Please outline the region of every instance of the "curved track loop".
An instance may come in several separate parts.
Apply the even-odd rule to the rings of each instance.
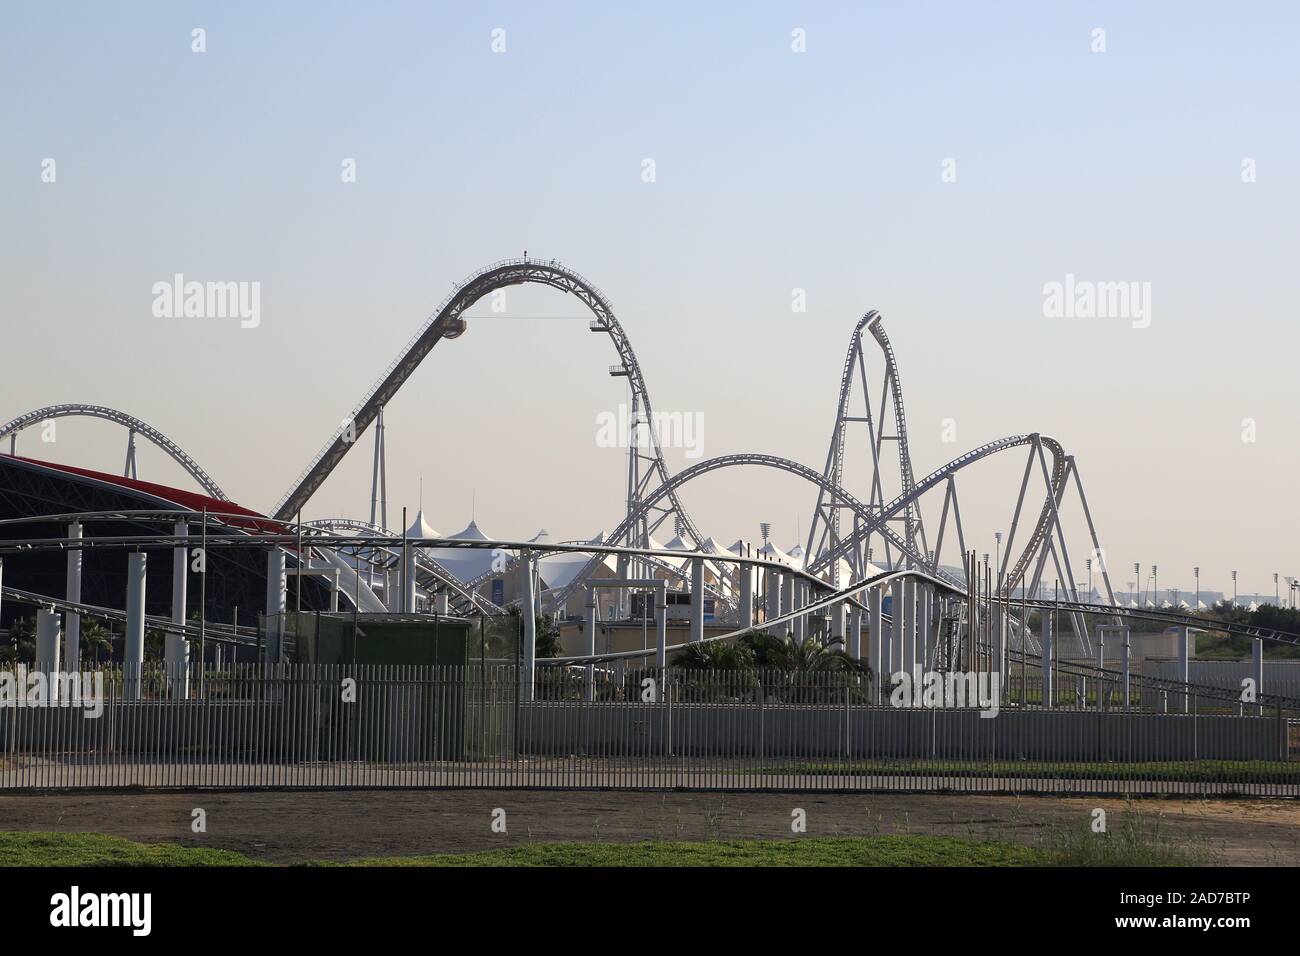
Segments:
[[[886,399],[892,407],[895,434],[889,437],[897,446],[901,494],[913,488],[913,471],[908,441],[900,373],[895,353],[884,330],[882,317],[878,311],[870,310],[858,321],[851,334],[843,365],[834,426],[823,474],[833,486],[842,487],[848,426],[855,423],[867,425],[871,467],[871,483],[867,504],[876,507],[883,505],[882,456]],[[819,494],[809,528],[805,554],[817,555],[841,542],[840,521],[841,503],[824,489]],[[873,409],[871,383],[868,377],[863,338],[864,330],[869,331],[882,352],[885,368],[878,412]],[[927,547],[919,509],[909,506],[902,517],[906,538],[913,553],[924,554]],[[852,573],[860,576],[866,573],[866,562],[859,548],[850,553],[849,563]],[[859,381],[864,414],[852,415],[853,383]],[[830,565],[830,580],[837,588],[841,582],[839,561]],[[931,563],[925,562],[920,566],[929,569]]]
[[[146,438],[169,455],[174,460],[201,486],[209,496],[221,500],[230,500],[225,493],[197,462],[174,442],[156,428],[124,412],[103,406],[67,403],[44,407],[21,415],[0,427],[0,439],[14,434],[30,426],[50,419],[70,417],[86,417],[102,419],[119,424]]]
[[[944,466],[925,479],[921,488],[916,485],[908,442],[903,394],[897,359],[878,311],[870,310],[858,321],[851,335],[842,370],[835,426],[823,473],[832,487],[842,487],[847,424],[864,420],[869,429],[872,458],[872,484],[867,503],[888,518],[903,520],[909,555],[917,567],[935,574],[942,574],[929,558],[919,503],[920,496],[975,460],[991,453],[1031,442],[1033,436],[1018,436],[980,447]],[[827,571],[834,586],[840,585],[840,558],[845,557],[856,575],[866,574],[865,550],[876,527],[859,524],[847,540],[839,533],[840,501],[823,487],[811,521],[806,549],[810,571]],[[1055,505],[1060,502],[1068,476],[1067,457],[1059,441],[1041,434],[1038,438],[1051,454],[1050,486],[1038,518],[1011,572],[1005,578],[1004,587],[1011,587],[1026,570],[1051,530]],[[898,457],[900,495],[887,504],[882,499],[881,465],[886,391],[892,405]],[[877,417],[872,407],[863,349],[863,331],[870,332],[885,358],[884,386]],[[860,378],[866,415],[855,419],[850,408],[855,377]],[[819,541],[817,532],[822,525],[827,526]]]
[[[1059,442],[1046,435],[1030,433],[1000,439],[977,447],[949,462],[914,484],[911,491],[900,495],[883,506],[880,511],[836,547],[828,550],[809,566],[809,571],[814,573],[825,568],[832,560],[842,557],[870,534],[881,532],[887,520],[900,514],[919,500],[921,496],[974,462],[1013,448],[1033,445],[1038,440],[1051,451],[1054,459],[1053,474],[1053,492],[1057,498],[1063,489],[1067,458]],[[1052,523],[1053,503],[1049,495],[1032,534],[1015,566],[1021,571],[1037,552]],[[915,560],[923,563],[927,560],[909,549],[907,553]],[[1007,579],[1016,580],[1018,576]]]
[[[617,320],[607,299],[595,284],[554,260],[542,261],[524,258],[503,260],[486,267],[456,286],[349,417],[347,423],[323,448],[276,507],[274,517],[286,521],[302,508],[378,415],[379,409],[388,403],[441,338],[455,338],[465,331],[464,312],[480,299],[499,288],[527,283],[546,285],[579,298],[594,314],[593,330],[608,333],[650,428],[654,471],[665,486],[670,478],[654,427],[652,405],[643,374],[627,336]],[[704,540],[672,490],[668,495],[671,509],[695,541]],[[633,528],[626,521],[622,534],[627,535]]]
[[[906,494],[912,490],[914,483],[912,462],[908,442],[901,379],[895,354],[883,327],[881,316],[877,313],[875,320],[867,323],[867,327],[884,355],[891,394],[895,420],[895,431],[900,470],[901,493]],[[919,533],[922,537],[921,551],[925,551],[924,537],[919,512],[909,505],[904,515],[907,539],[911,547],[916,548],[915,538]]]
[[[923,556],[916,554],[903,539],[887,526],[883,516],[877,522],[877,512],[842,488],[833,484],[821,473],[797,462],[777,456],[751,453],[743,453],[708,459],[679,472],[639,504],[639,511],[643,513],[654,507],[658,501],[698,477],[724,468],[747,466],[768,467],[800,477],[816,485],[844,507],[850,509],[864,522],[875,522],[874,530],[887,538],[901,553],[908,554],[918,561],[923,560]],[[551,606],[559,606],[566,602],[574,589],[594,571],[599,559],[593,558],[571,584],[556,595]],[[634,512],[611,534],[611,538],[620,533],[640,515]],[[697,554],[708,557],[706,552],[682,552],[686,555]]]

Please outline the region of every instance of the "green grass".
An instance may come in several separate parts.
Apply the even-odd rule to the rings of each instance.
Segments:
[[[598,866],[641,867],[690,866],[927,866],[967,867],[1065,865],[1083,866],[1190,865],[1202,860],[1178,847],[1138,819],[1111,836],[1098,836],[1087,831],[1054,831],[1046,842],[1034,846],[917,835],[734,841],[534,844],[472,853],[365,859],[340,863],[312,862],[314,866],[402,867],[575,867]],[[237,852],[163,844],[142,844],[121,838],[95,834],[0,832],[0,867],[45,866],[265,866]]]
[[[1102,836],[1092,833],[1089,826],[1051,830],[1045,840],[1057,865],[1105,867],[1125,866],[1158,867],[1207,865],[1210,861],[1210,854],[1204,844],[1180,845],[1163,833],[1158,818],[1150,820],[1137,813],[1124,816],[1118,827]]]
[[[88,833],[20,832],[0,832],[0,867],[55,866],[240,866],[260,865],[240,853],[216,849],[183,847],[175,844],[144,844],[118,837]]]
[[[440,867],[483,866],[526,866],[573,867],[596,866],[640,867],[717,866],[1030,866],[1051,864],[1053,857],[1048,849],[1001,843],[979,843],[952,838],[910,835],[851,838],[805,838],[795,839],[687,842],[644,842],[628,844],[565,843],[530,845],[466,854],[360,860],[350,865]]]

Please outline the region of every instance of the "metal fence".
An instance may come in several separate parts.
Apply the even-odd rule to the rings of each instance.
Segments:
[[[1188,662],[1188,675],[1191,683],[1208,687],[1215,687],[1239,694],[1245,679],[1254,679],[1254,664],[1250,661],[1203,659],[1193,659]],[[1300,699],[1300,660],[1288,659],[1265,659],[1263,666],[1264,684],[1262,690],[1267,694]],[[1142,663],[1142,674],[1153,678],[1171,681],[1178,680],[1179,665],[1176,660],[1148,659]]]
[[[1199,707],[1156,712],[1113,706],[1113,694],[1076,698],[1077,707],[1046,706],[1027,683],[960,706],[918,695],[901,706],[878,702],[870,677],[854,673],[603,669],[538,669],[529,689],[514,666],[481,662],[464,666],[244,664],[190,670],[188,687],[160,666],[101,668],[75,684],[49,680],[41,699],[36,671],[8,670],[0,687],[0,789],[117,788],[632,788],[637,789],[1018,792],[1300,796],[1300,718],[1281,704],[1242,714]]]

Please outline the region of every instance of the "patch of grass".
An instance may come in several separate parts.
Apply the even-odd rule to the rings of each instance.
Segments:
[[[1139,814],[1129,813],[1124,816],[1120,826],[1101,834],[1092,832],[1091,827],[1058,828],[1051,831],[1046,841],[1056,864],[1064,866],[1141,867],[1199,866],[1210,862],[1208,851],[1202,846],[1188,846],[1179,844],[1161,832],[1159,819],[1148,819]]]
[[[237,852],[216,849],[185,847],[173,844],[144,844],[118,837],[88,833],[28,832],[0,832],[0,867],[64,866],[81,867],[108,866],[248,866],[260,864]]]
[[[859,867],[1120,866],[1173,866],[1202,864],[1206,859],[1160,834],[1158,826],[1133,815],[1112,834],[1093,834],[1088,828],[1050,831],[1036,846],[921,835],[678,842],[652,841],[625,844],[593,843],[534,844],[471,853],[379,858],[340,862],[311,861],[310,866],[407,867],[720,867],[724,866]],[[93,867],[98,866],[268,866],[237,852],[166,844],[144,844],[94,833],[0,832],[0,867],[49,866]]]
[[[1031,866],[1052,863],[1052,853],[1046,849],[1001,843],[976,843],[948,837],[912,836],[880,836],[856,838],[821,838],[688,842],[645,842],[626,844],[590,844],[568,843],[530,845],[474,853],[363,860],[350,865],[439,867],[448,866],[658,867],[701,866]]]

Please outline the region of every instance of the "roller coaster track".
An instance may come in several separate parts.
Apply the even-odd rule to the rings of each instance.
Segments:
[[[882,447],[885,440],[895,440],[897,447],[901,492],[905,493],[913,487],[913,471],[908,441],[901,380],[896,356],[885,332],[881,315],[873,309],[860,319],[853,330],[843,365],[834,427],[823,474],[834,487],[843,487],[843,472],[848,426],[853,423],[866,424],[871,461],[871,485],[867,500],[871,506],[883,506]],[[823,489],[819,494],[809,531],[805,553],[810,561],[840,541],[840,502]],[[878,413],[874,411],[863,346],[863,330],[869,330],[882,353],[885,366]],[[909,506],[901,517],[905,528],[905,537],[913,553],[926,555],[926,544],[919,510]],[[859,380],[862,396],[863,416],[853,416],[850,408],[855,378]],[[850,553],[850,568],[858,576],[866,572],[865,553],[857,550]],[[883,419],[887,403],[892,406],[895,432],[893,436],[884,435]],[[830,579],[836,587],[840,582],[840,563],[836,561],[830,565]],[[924,561],[919,567],[930,568],[930,562]],[[922,539],[919,549],[916,543],[918,535]]]
[[[657,572],[663,574],[666,580],[680,581],[684,587],[689,585],[688,564],[679,566],[662,557],[647,555],[638,555],[637,560],[651,573]],[[519,556],[514,555],[505,568],[499,571],[490,569],[464,583],[464,587],[475,592],[493,578],[506,577],[518,569]],[[722,610],[735,610],[737,606],[734,596],[724,593],[723,589],[705,581],[705,593],[720,603]],[[595,570],[596,565],[590,562],[573,582],[573,586],[562,589],[566,600],[588,575]],[[708,552],[681,551],[682,558],[687,558],[698,554],[707,558],[711,556]],[[561,544],[577,546],[592,543],[588,541],[568,541]],[[507,602],[507,607],[513,607],[518,601]],[[541,597],[547,602],[549,591]],[[724,572],[722,568],[718,568],[720,579]]]
[[[998,602],[1010,608],[1026,607],[1037,610],[1056,610],[1067,613],[1084,613],[1119,618],[1156,621],[1171,626],[1184,626],[1205,631],[1221,632],[1234,636],[1300,647],[1300,635],[1241,622],[1227,621],[1174,611],[1098,604],[1078,601],[1019,598],[999,598]]]
[[[463,583],[448,569],[427,553],[426,549],[417,546],[416,557],[417,568],[424,571],[432,579],[457,598],[458,610],[463,613],[474,610],[493,615],[505,614],[505,610],[479,594],[473,585]],[[318,532],[357,531],[373,536],[380,536],[400,542],[401,536],[389,530],[365,521],[353,519],[335,518],[303,522],[304,531]],[[400,554],[389,547],[384,552],[400,559]]]
[[[1014,448],[1032,444],[1042,436],[1034,434],[1024,434],[993,441],[977,447],[954,459],[913,485],[911,490],[898,496],[879,508],[867,510],[858,529],[838,545],[823,552],[816,561],[809,564],[808,569],[812,574],[825,568],[833,561],[846,555],[859,542],[865,540],[870,533],[888,533],[886,522],[891,518],[903,513],[923,495],[969,465],[995,454]],[[902,545],[902,552],[922,567],[929,563],[928,557],[919,553],[894,535],[895,546]],[[1032,540],[1025,550],[1032,555]],[[848,493],[841,490],[839,494],[849,498]]]
[[[679,472],[650,494],[638,507],[642,513],[654,507],[658,501],[695,479],[709,473],[732,467],[767,467],[802,478],[818,487],[851,511],[864,522],[872,522],[877,531],[904,553],[913,555],[919,562],[924,557],[916,555],[905,541],[884,523],[887,516],[881,518],[877,512],[845,490],[831,483],[824,474],[794,461],[776,456],[752,453],[739,453],[705,460]],[[552,606],[563,606],[576,587],[596,569],[599,559],[594,557],[579,575],[553,598]],[[639,514],[631,513],[610,535],[615,540]],[[684,553],[707,557],[708,553]]]
[[[103,406],[85,404],[67,403],[40,408],[19,416],[0,427],[0,439],[7,436],[12,437],[27,427],[52,419],[71,417],[87,417],[107,420],[126,427],[134,434],[140,434],[165,452],[193,477],[209,496],[221,500],[229,500],[225,493],[197,462],[178,445],[156,428],[124,412]]]
[[[231,625],[208,622],[201,627],[199,623],[187,622],[179,625],[167,617],[156,615],[145,615],[145,624],[148,629],[184,636],[188,639],[198,640],[201,636],[206,640],[221,643],[234,643],[257,647],[257,627],[242,627],[236,628]],[[40,608],[51,609],[66,613],[74,613],[86,618],[94,618],[123,623],[127,621],[126,611],[77,602],[6,586],[0,589],[3,600]]]
[[[901,474],[901,490],[903,494],[909,493],[913,486],[912,462],[908,443],[903,394],[897,360],[878,313],[875,320],[866,325],[884,354],[895,419],[895,437]],[[918,512],[909,504],[904,515],[907,542],[915,549],[915,539],[919,534],[922,538],[921,552],[925,552],[924,533]]]
[[[629,489],[629,514],[635,512],[644,518],[647,510],[636,508],[646,492],[645,484],[656,475],[663,486],[670,480],[655,428],[650,397],[639,362],[606,297],[595,284],[557,262],[524,258],[503,260],[482,269],[456,286],[411,340],[295,482],[272,513],[280,521],[296,515],[434,347],[444,338],[458,338],[466,330],[465,312],[480,299],[497,289],[527,283],[544,285],[575,296],[595,315],[591,330],[609,335],[620,360],[619,373],[627,375],[633,394],[649,425],[653,464],[649,474]],[[663,509],[656,525],[673,512],[695,541],[704,540],[673,490],[668,494],[669,506]],[[620,533],[635,544],[635,522],[624,521]]]
[[[919,501],[924,492],[947,482],[967,464],[989,453],[1027,442],[1025,438],[996,443],[954,460],[928,477],[924,487],[917,489],[907,435],[905,407],[898,361],[879,312],[871,310],[855,325],[843,364],[835,424],[824,470],[829,487],[842,488],[847,426],[853,422],[867,424],[871,457],[871,484],[866,503],[888,520],[903,521],[909,557],[916,567],[943,574],[928,549]],[[840,585],[840,559],[846,559],[855,576],[861,577],[867,570],[866,552],[879,523],[858,521],[846,544],[840,532],[841,501],[826,487],[822,487],[810,525],[806,552],[809,571],[827,572],[834,587]],[[1033,578],[1036,586],[1047,553],[1042,548],[1051,533],[1069,480],[1072,463],[1057,440],[1040,434],[1039,441],[1050,452],[1052,461],[1042,509],[1011,572],[1001,577],[1004,592],[1020,579],[1036,556],[1040,559]],[[881,350],[885,367],[877,414],[873,410],[863,345],[863,331],[869,332]],[[882,494],[883,441],[891,438],[897,442],[900,495],[886,504]],[[861,381],[864,415],[855,418],[850,409],[855,377]],[[894,436],[884,435],[886,404],[892,405]],[[1039,451],[1031,446],[1025,485]],[[1021,504],[1018,500],[1016,515],[1018,521]]]

